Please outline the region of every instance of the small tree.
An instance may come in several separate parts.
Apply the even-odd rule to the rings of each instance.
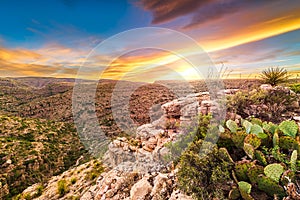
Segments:
[[[263,70],[261,74],[260,75],[261,79],[265,82],[263,83],[271,84],[273,86],[280,84],[278,83],[283,83],[287,81],[289,77],[287,70],[283,68],[276,67],[273,67]]]

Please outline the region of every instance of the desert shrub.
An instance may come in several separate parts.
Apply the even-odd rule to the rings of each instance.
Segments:
[[[293,91],[298,94],[300,93],[300,83],[297,83],[293,84],[289,86],[291,89]]]
[[[277,123],[283,120],[282,115],[283,114],[289,111],[293,111],[291,104],[297,100],[297,95],[289,93],[291,92],[283,87],[279,86],[271,90],[267,90],[257,89],[250,91],[239,91],[234,95],[228,97],[227,108],[229,112],[235,112],[245,118],[252,116],[259,118],[263,120],[275,122]]]
[[[286,70],[283,68],[276,67],[272,67],[265,70],[264,69],[260,75],[260,76],[264,83],[269,84],[271,84],[273,86],[278,85],[278,84],[287,82],[287,81],[289,77],[287,70]]]
[[[24,196],[24,199],[27,200],[31,200],[32,198],[30,194],[28,193],[27,192]]]
[[[61,180],[59,180],[57,184],[57,188],[59,196],[61,197],[65,195],[68,191],[68,189],[66,181],[63,179]]]
[[[104,168],[105,169],[103,165],[101,165],[103,164],[97,161],[95,161],[93,166],[92,170],[91,170],[86,174],[85,179],[88,180],[92,181],[96,178],[101,175],[102,172],[104,172]]]
[[[176,163],[180,160],[177,159],[181,156],[181,154],[188,146],[191,142],[196,141],[205,137],[206,133],[208,130],[208,126],[212,117],[211,115],[199,115],[197,119],[188,127],[182,128],[182,134],[178,135],[178,137],[175,141],[167,143],[164,145],[170,150],[170,154],[165,156],[164,158],[166,162],[168,162],[172,160]]]
[[[44,186],[42,185],[38,185],[36,189],[36,192],[34,196],[35,198],[41,196],[43,192],[44,188]]]
[[[217,146],[212,147],[212,150],[206,149],[201,152],[201,146],[206,144],[209,145],[213,145],[208,142],[203,142],[202,140],[198,140],[198,141],[191,143],[186,151],[182,155],[179,163],[178,180],[179,186],[182,190],[188,194],[193,196],[198,199],[225,199],[228,194],[230,190],[229,182],[231,182],[230,174],[233,167],[233,164],[226,161],[220,158]]]
[[[76,177],[72,177],[70,181],[72,185],[75,184],[77,180]]]

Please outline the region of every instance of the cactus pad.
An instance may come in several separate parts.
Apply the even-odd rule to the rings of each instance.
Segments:
[[[240,161],[236,163],[235,168],[235,174],[238,180],[241,181],[248,181],[249,179],[247,175],[247,171],[250,170],[248,169],[254,165],[253,163],[247,160],[243,160],[245,161]]]
[[[233,133],[236,133],[238,128],[238,126],[235,121],[231,120],[227,120],[226,123],[227,128]]]
[[[254,198],[250,196],[252,186],[250,186],[252,185],[246,182],[242,181],[238,183],[241,196],[244,198],[242,199],[249,200],[254,200]]]
[[[254,148],[251,144],[245,143],[244,142],[244,147],[243,148],[246,154],[252,159],[254,158],[254,153],[255,149]]]
[[[232,140],[236,147],[241,148],[243,148],[244,144],[244,140],[247,135],[248,134],[244,131],[238,131],[232,135]]]
[[[234,162],[232,158],[226,148],[220,148],[219,150],[219,154],[220,158],[227,162],[234,163]]]
[[[290,161],[290,167],[292,171],[296,172],[297,171],[297,167],[296,162],[297,162],[297,158],[298,154],[297,156],[297,150],[294,150],[292,153]]]
[[[245,143],[252,145],[254,149],[257,149],[261,144],[261,139],[256,136],[258,135],[253,134],[249,134],[249,136],[248,134],[244,140],[244,144]]]
[[[285,194],[283,187],[279,186],[277,182],[270,178],[263,175],[259,175],[258,184],[258,188],[266,193],[270,196],[274,197],[274,195],[276,195],[282,198]]]
[[[286,121],[288,120],[281,122],[279,126],[280,131],[281,131],[285,134],[283,135],[289,136],[295,138],[297,133],[298,133],[298,126],[295,121]]]
[[[268,165],[267,164],[267,161],[265,156],[261,151],[257,150],[254,152],[255,158],[256,159],[264,166]]]
[[[276,130],[273,136],[273,147],[275,147],[279,145],[279,138],[278,133]]]
[[[278,183],[283,172],[284,172],[284,168],[281,164],[273,163],[274,164],[270,164],[265,167],[264,170],[265,175]]]
[[[255,166],[250,167],[248,171],[247,172],[248,178],[249,176],[250,181],[252,184],[256,184],[258,181],[258,177],[260,174],[264,174],[264,169],[263,167],[258,165],[253,165]]]
[[[297,150],[299,149],[299,145],[297,141],[293,138],[288,136],[282,136],[284,137],[280,137],[279,140],[279,144],[280,148],[288,150]]]
[[[246,131],[246,133],[248,133],[249,134],[251,130],[251,127],[254,125],[252,123],[246,120],[245,121],[244,119],[242,124]]]

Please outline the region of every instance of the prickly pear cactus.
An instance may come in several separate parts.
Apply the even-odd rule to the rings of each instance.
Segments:
[[[245,143],[244,142],[244,147],[243,148],[245,152],[249,157],[249,158],[253,159],[254,158],[254,154],[255,150],[253,146],[251,144]]]
[[[249,134],[251,130],[251,127],[254,125],[252,123],[246,120],[243,120],[242,124],[245,129],[247,134]]]
[[[251,191],[252,185],[246,182],[242,181],[238,183],[239,189],[241,195],[244,200],[254,200],[254,198],[250,195]]]
[[[278,133],[276,130],[273,136],[273,147],[275,147],[279,145],[279,138]]]
[[[258,135],[253,134],[249,134],[249,136],[248,134],[244,140],[244,144],[245,143],[252,145],[254,149],[257,149],[261,144],[261,139],[256,136]]]
[[[273,122],[266,123],[268,122],[264,122],[262,125],[263,129],[268,132],[272,134],[274,134],[276,129],[279,127],[277,125],[272,123]]]
[[[286,155],[280,152],[280,147],[278,146],[274,146],[276,147],[272,148],[272,152],[271,152],[273,156],[277,161],[286,163],[288,161],[286,160],[287,156]]]
[[[232,134],[232,140],[236,147],[241,148],[243,148],[244,144],[244,140],[247,135],[248,134],[244,131],[237,131],[236,133]]]
[[[295,121],[286,121],[288,120],[281,122],[279,126],[280,131],[281,131],[285,134],[283,135],[289,136],[295,138],[298,132],[298,126]]]
[[[265,175],[278,183],[283,172],[284,172],[284,168],[281,164],[275,163],[271,164],[270,164],[265,167],[264,170]]]
[[[227,162],[234,163],[234,162],[232,158],[226,148],[220,148],[219,150],[219,154],[220,158]]]
[[[257,150],[254,152],[255,158],[256,159],[259,161],[260,165],[261,163],[264,167],[265,166],[268,164],[265,156],[261,151]]]
[[[264,174],[264,169],[263,167],[258,165],[253,165],[255,166],[250,167],[248,171],[247,172],[247,176],[249,177],[250,181],[252,184],[256,184],[257,183],[259,178],[258,179],[259,175]]]
[[[277,182],[272,179],[268,177],[263,175],[259,175],[258,184],[258,189],[266,193],[270,196],[274,197],[274,195],[275,195],[281,198],[285,196],[285,192],[283,188]]]
[[[251,121],[252,124],[256,124],[257,125],[262,126],[262,121],[260,119],[256,118],[252,118]]]
[[[235,174],[238,180],[241,181],[248,181],[249,179],[247,175],[247,170],[248,172],[249,168],[253,166],[254,164],[253,162],[246,160],[242,161],[238,161],[235,165]]]
[[[294,150],[292,153],[290,163],[290,167],[293,172],[296,172],[297,170],[297,163],[296,165],[298,155],[297,152],[297,150]]]
[[[233,133],[236,133],[238,128],[238,126],[235,121],[231,120],[227,120],[226,123],[227,128]]]
[[[252,134],[256,134],[256,135],[260,133],[264,133],[264,132],[261,126],[260,126],[256,124],[254,124],[251,128],[251,132]]]
[[[288,150],[299,150],[299,145],[297,141],[293,138],[288,136],[283,136],[279,138],[279,144],[280,148]]]

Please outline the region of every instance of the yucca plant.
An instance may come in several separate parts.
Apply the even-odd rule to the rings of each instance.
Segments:
[[[264,69],[260,75],[261,79],[267,84],[271,84],[273,86],[280,84],[278,83],[283,83],[287,81],[289,77],[287,70],[283,68],[276,67],[272,67],[265,70]]]

